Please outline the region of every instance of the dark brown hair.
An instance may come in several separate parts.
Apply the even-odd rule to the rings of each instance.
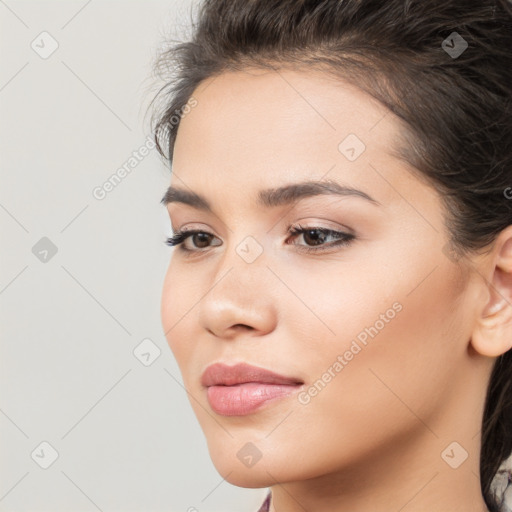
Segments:
[[[458,255],[486,249],[503,229],[512,223],[512,200],[504,193],[512,184],[512,4],[505,0],[205,0],[200,7],[197,23],[192,20],[193,34],[189,41],[178,42],[162,52],[154,68],[161,72],[171,71],[167,82],[155,97],[160,103],[152,120],[157,148],[160,154],[172,164],[173,149],[179,124],[176,119],[200,82],[227,71],[248,69],[316,68],[351,83],[374,97],[405,122],[407,129],[397,155],[413,166],[418,173],[439,191],[446,207],[446,221],[452,250]],[[480,460],[480,478],[483,497],[490,512],[498,512],[499,504],[489,487],[500,464],[512,452],[512,354],[510,350],[496,359],[488,387],[482,426],[482,446]]]

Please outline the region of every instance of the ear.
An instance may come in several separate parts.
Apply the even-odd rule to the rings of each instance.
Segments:
[[[512,224],[502,231],[496,239],[492,250],[478,269],[478,271],[484,279],[483,285],[486,289],[488,299],[484,306],[477,309],[477,316],[471,341],[474,349],[482,355],[490,357],[497,357],[512,348]]]

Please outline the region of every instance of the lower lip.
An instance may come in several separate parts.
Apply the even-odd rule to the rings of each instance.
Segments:
[[[207,388],[207,398],[211,407],[216,413],[227,416],[237,416],[250,414],[258,409],[265,403],[287,396],[297,391],[303,385],[283,385],[267,384],[251,382],[237,385],[227,386],[220,385],[216,386],[211,386]]]

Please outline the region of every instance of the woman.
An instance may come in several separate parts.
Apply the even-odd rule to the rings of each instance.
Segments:
[[[169,212],[174,235],[166,241],[174,248],[164,283],[161,314],[166,338],[178,363],[194,411],[205,434],[213,463],[224,479],[240,487],[271,489],[260,511],[509,511],[512,507],[511,469],[512,433],[512,21],[512,5],[505,0],[205,0],[192,39],[163,52],[156,69],[173,71],[161,91],[153,128],[159,152],[172,163],[171,185],[162,200]]]

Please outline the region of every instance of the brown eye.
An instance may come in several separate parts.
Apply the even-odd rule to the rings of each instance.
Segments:
[[[298,225],[291,228],[289,231],[292,237],[298,238],[302,237],[306,244],[290,244],[293,245],[297,245],[300,252],[320,253],[320,252],[328,250],[336,246],[347,246],[356,238],[355,235],[320,227],[305,227]],[[333,242],[329,244],[325,240],[329,238],[334,238]]]
[[[202,232],[197,232],[199,233],[195,233],[191,236],[191,240],[195,241],[194,242],[194,246],[201,248],[207,247],[208,242],[213,238],[214,238],[214,236],[208,233]]]
[[[311,243],[311,245],[318,245],[325,241],[325,239],[328,235],[323,231],[314,228],[305,230],[302,234],[304,239],[308,244]]]
[[[165,244],[173,247],[176,246],[180,246],[180,250],[188,252],[199,252],[198,249],[203,249],[208,247],[208,243],[215,237],[213,234],[199,230],[188,230],[184,231],[179,231],[173,236],[166,239]],[[187,248],[185,243],[188,238],[193,239],[193,248]]]

